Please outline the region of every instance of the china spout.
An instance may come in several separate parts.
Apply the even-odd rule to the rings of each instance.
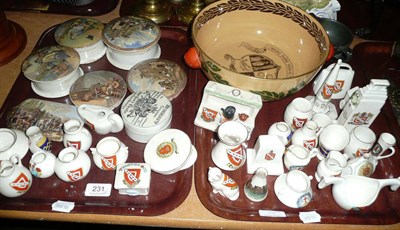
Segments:
[[[336,177],[330,176],[328,177],[323,177],[323,179],[319,182],[318,187],[320,189],[322,189],[332,184],[343,183],[344,181],[345,180],[341,177]]]

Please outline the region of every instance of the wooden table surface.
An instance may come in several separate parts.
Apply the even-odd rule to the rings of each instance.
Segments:
[[[177,227],[211,229],[282,229],[326,229],[351,228],[358,229],[362,228],[367,229],[400,229],[400,224],[388,226],[375,226],[348,225],[320,224],[278,223],[239,221],[224,219],[217,216],[208,211],[201,203],[196,193],[196,190],[193,181],[191,190],[186,200],[177,208],[169,213],[153,217],[107,215],[79,214],[67,214],[55,212],[30,212],[14,210],[0,210],[0,218],[59,221],[113,224],[149,226]],[[77,16],[26,12],[6,11],[5,13],[8,19],[17,23],[23,27],[27,34],[27,43],[26,47],[21,54],[12,61],[4,66],[0,67],[0,105],[3,104],[14,82],[20,73],[20,68],[23,61],[31,52],[40,37],[45,30],[55,25]],[[103,22],[107,22],[118,17],[120,4],[112,12],[99,16],[94,17]]]

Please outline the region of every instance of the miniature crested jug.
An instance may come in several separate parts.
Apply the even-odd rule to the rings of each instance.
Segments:
[[[32,184],[32,176],[30,172],[26,167],[21,164],[21,159],[18,155],[14,154],[10,158],[9,160],[4,160],[0,161],[0,193],[7,197],[17,197],[22,195],[26,193],[30,188]]]
[[[84,124],[80,121],[75,119],[71,119],[64,123],[64,133],[63,141],[64,147],[74,147],[78,149],[83,151],[87,151],[90,147],[92,143],[92,136],[90,132],[84,127],[83,126]]]

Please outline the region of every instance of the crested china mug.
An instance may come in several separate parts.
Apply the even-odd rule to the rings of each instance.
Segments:
[[[22,165],[20,157],[17,155],[12,155],[9,160],[4,160],[0,161],[0,193],[7,197],[17,197],[22,195],[26,193],[30,188],[32,184],[32,176],[30,172],[27,168]]]
[[[312,109],[312,105],[310,101],[304,98],[298,97],[291,101],[285,109],[284,114],[284,121],[288,124],[289,124],[292,131],[294,131],[299,128],[303,127],[303,126],[307,121],[311,119],[313,114]]]
[[[34,153],[31,158],[29,164],[29,169],[32,174],[36,177],[41,178],[47,178],[53,175],[55,171],[55,167],[56,157],[50,152],[39,150],[40,151]]]
[[[84,151],[71,147],[67,147],[62,150],[58,155],[55,166],[55,172],[58,177],[62,180],[66,182],[73,182],[78,181],[82,179],[89,173],[91,166],[91,161],[88,155]]]
[[[393,146],[396,144],[396,140],[394,136],[392,134],[385,132],[383,133],[381,133],[378,140],[375,144],[371,150],[371,154],[376,157],[381,157],[389,148],[390,152],[390,153],[386,155],[383,155],[388,157],[393,155],[395,152],[395,150]]]
[[[107,134],[111,132],[116,133],[121,131],[124,127],[124,123],[121,117],[110,109],[105,107],[96,105],[83,104],[78,107],[78,113],[84,120],[87,125],[93,130],[97,133],[103,135]]]
[[[371,150],[376,139],[376,135],[375,134],[369,127],[361,126],[356,126],[355,128],[351,130],[349,144],[344,148],[344,152],[347,156],[349,159],[357,157],[360,157]]]
[[[128,158],[128,147],[117,138],[115,137],[105,137],[99,141],[95,148],[91,148],[95,165],[101,169],[106,170],[115,170],[117,165],[121,164],[126,162]]]
[[[87,151],[90,147],[92,143],[92,136],[88,130],[84,127],[83,126],[84,124],[80,121],[75,119],[71,119],[64,123],[64,132],[63,143],[65,147],[74,147],[83,151]]]

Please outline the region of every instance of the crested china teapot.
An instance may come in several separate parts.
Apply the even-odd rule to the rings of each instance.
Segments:
[[[372,204],[376,199],[380,191],[383,187],[390,186],[391,191],[396,191],[400,185],[400,177],[396,178],[388,179],[375,179],[363,176],[351,175],[342,175],[339,177],[330,176],[328,177],[323,177],[318,186],[319,189],[323,189],[331,184],[333,185],[332,189],[333,197],[336,203],[342,208],[346,210],[356,209],[368,206]]]

